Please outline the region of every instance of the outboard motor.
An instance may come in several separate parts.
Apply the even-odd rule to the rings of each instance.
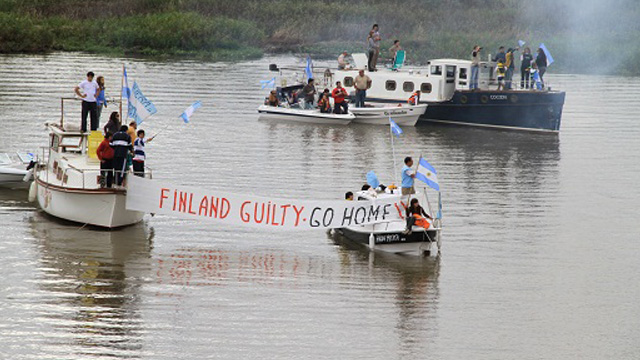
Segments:
[[[278,64],[270,64],[269,66],[269,70],[271,71],[278,72],[279,70],[278,66],[276,65]]]

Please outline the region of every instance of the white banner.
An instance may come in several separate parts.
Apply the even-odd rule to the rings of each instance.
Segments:
[[[296,200],[235,194],[222,190],[210,191],[171,184],[129,175],[126,205],[127,210],[170,215],[188,219],[195,219],[241,226],[255,226],[279,229],[315,229],[338,228],[384,221],[391,221],[403,218],[404,210],[400,195],[369,201],[352,201],[340,200],[332,201]]]

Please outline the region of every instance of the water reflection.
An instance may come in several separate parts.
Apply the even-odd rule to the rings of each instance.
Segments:
[[[51,352],[68,351],[75,356],[83,358],[91,356],[130,357],[139,355],[142,348],[142,321],[140,313],[140,295],[141,279],[148,275],[150,254],[154,234],[153,229],[140,224],[115,231],[100,231],[81,229],[76,225],[62,224],[36,212],[30,220],[31,229],[41,255],[39,259],[42,277],[39,281],[40,288],[50,295],[44,295],[43,301],[47,305],[39,316],[40,320],[54,328],[57,334],[51,336]]]

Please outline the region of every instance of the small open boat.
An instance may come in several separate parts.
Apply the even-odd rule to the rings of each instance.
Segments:
[[[392,118],[394,122],[401,126],[415,126],[420,116],[424,114],[427,108],[427,104],[414,105],[402,104],[401,106],[388,104],[379,105],[363,107],[359,108],[351,107],[350,110],[355,116],[354,123],[359,123],[381,125],[389,125],[389,118]]]
[[[322,113],[316,109],[311,110],[298,108],[286,107],[279,107],[263,105],[258,108],[261,120],[273,120],[290,121],[319,124],[326,124],[347,125],[356,118],[352,113],[344,114]]]
[[[352,226],[336,229],[337,233],[349,241],[363,245],[367,247],[371,250],[376,250],[398,254],[419,256],[435,254],[434,244],[439,251],[440,245],[441,219],[430,220],[430,225],[427,229],[414,225],[409,233],[406,230],[406,222],[403,218],[399,220],[382,222],[365,225],[360,225]],[[360,191],[355,194],[355,199],[372,200],[375,198],[394,197],[401,197],[395,189],[396,193],[384,192],[373,195],[370,191]],[[421,194],[414,194],[412,197],[424,198]],[[427,203],[425,198],[422,202]]]
[[[0,153],[0,186],[11,188],[27,188],[29,184],[29,177],[27,176],[29,172],[30,164],[33,160],[33,157],[27,153],[22,153]]]

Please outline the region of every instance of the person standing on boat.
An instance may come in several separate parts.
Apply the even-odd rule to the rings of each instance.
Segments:
[[[504,63],[506,62],[506,57],[505,50],[504,46],[500,46],[496,55],[493,60],[494,62],[498,62],[501,60],[503,64]]]
[[[74,90],[76,95],[82,98],[81,132],[87,132],[87,116],[90,115],[91,124],[90,127],[91,131],[97,130],[99,125],[97,111],[96,97],[98,90],[98,85],[96,81],[94,81],[94,73],[90,71],[87,74],[87,79],[78,84]]]
[[[347,68],[348,64],[346,58],[348,56],[348,52],[346,51],[344,51],[339,55],[338,60],[338,68],[339,70],[343,70]]]
[[[368,67],[369,71],[377,71],[376,67],[379,54],[381,37],[380,37],[378,24],[374,24],[371,30],[367,39],[368,49],[368,56],[369,54],[368,63]]]
[[[308,83],[304,86],[302,90],[304,95],[305,109],[313,109],[314,107],[315,96],[317,92],[315,86],[313,77],[308,80]]]
[[[512,89],[512,81],[513,75],[515,68],[515,63],[514,52],[518,50],[518,48],[512,49],[514,48],[509,48],[505,56],[506,60],[505,64],[506,70],[505,85],[508,90]]]
[[[415,194],[414,183],[415,174],[412,169],[413,161],[411,157],[406,157],[404,160],[404,165],[402,169],[401,176],[401,192],[403,196],[408,195]]]
[[[345,88],[342,87],[340,81],[336,81],[336,88],[332,92],[332,96],[334,99],[334,114],[348,114],[348,105],[345,100],[345,98],[348,94]]]
[[[406,234],[410,234],[413,225],[415,225],[424,228],[425,230],[429,228],[430,224],[426,219],[432,219],[432,217],[426,213],[424,209],[419,205],[419,200],[415,198],[411,200],[410,205],[406,211],[406,216],[407,226],[404,232]]]
[[[102,110],[107,107],[107,104],[105,96],[105,84],[104,77],[102,76],[98,76],[96,80],[96,81],[98,85],[98,91],[96,95],[96,109],[97,113],[98,123],[99,124],[101,116]]]
[[[100,144],[96,150],[96,154],[100,162],[101,175],[100,176],[100,187],[105,189],[105,187],[109,188],[112,186],[114,177],[113,170],[113,166],[114,150],[111,146],[112,137],[112,133],[107,131],[104,136],[104,140]]]
[[[366,75],[363,69],[359,70],[359,75],[355,77],[354,83],[356,91],[355,98],[356,96],[355,103],[355,107],[365,107],[366,92],[371,86],[372,82],[371,78]]]
[[[530,48],[529,47],[525,47],[521,56],[521,88],[529,89],[530,85],[530,80],[531,76],[530,72],[533,59]]]
[[[145,149],[145,140],[144,141],[145,133],[143,129],[137,131],[137,137],[133,144],[134,153],[133,162],[133,167],[134,175],[141,177],[144,177],[144,163],[146,159]],[[147,142],[151,142],[153,139],[153,137],[146,141]]]
[[[543,77],[546,71],[547,65],[547,59],[546,55],[542,49],[538,48],[537,52],[537,56],[535,60],[536,65],[538,70],[538,74],[542,85],[542,88],[544,88],[544,82]]]
[[[475,45],[472,52],[471,75],[471,79],[470,88],[471,90],[478,89],[479,70],[480,58],[480,52],[482,49],[479,45]]]
[[[503,62],[502,60],[498,60],[496,71],[498,86],[497,90],[500,91],[505,89],[505,83],[506,67]]]
[[[133,149],[131,142],[131,138],[127,132],[128,130],[128,125],[122,125],[119,131],[113,135],[111,145],[114,149],[113,166],[115,173],[116,186],[117,185],[121,187],[126,176],[127,164],[127,157]]]
[[[103,129],[105,134],[107,133],[114,134],[120,130],[121,124],[119,114],[117,111],[113,111],[115,112],[112,112],[109,119],[107,123],[104,127]]]

